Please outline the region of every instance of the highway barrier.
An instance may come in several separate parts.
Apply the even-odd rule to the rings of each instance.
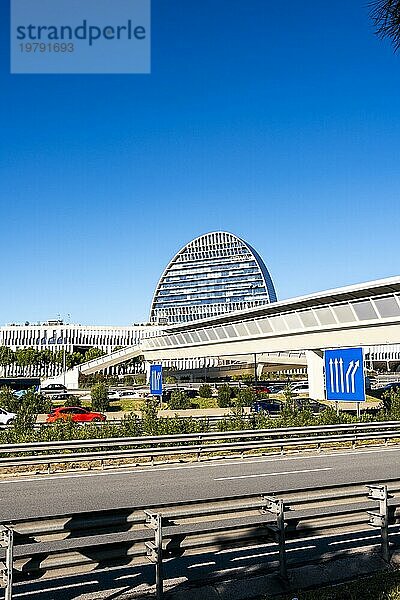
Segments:
[[[286,580],[289,568],[310,562],[310,554],[295,556],[293,543],[301,549],[307,539],[321,538],[333,541],[334,554],[317,557],[321,559],[337,558],[343,551],[343,540],[346,536],[364,552],[366,547],[379,548],[384,561],[388,562],[399,530],[400,512],[400,479],[394,478],[384,482],[371,481],[291,491],[282,490],[271,493],[252,494],[165,504],[52,516],[3,522],[0,526],[0,556],[3,560],[0,572],[7,600],[11,600],[16,582],[31,582],[30,589],[34,590],[35,581],[73,575],[120,565],[127,569],[136,568],[151,563],[155,565],[156,596],[160,600],[164,596],[164,564],[179,561],[183,555],[189,557],[208,553],[212,555],[217,569],[216,557],[224,552],[262,546],[263,560],[275,566],[282,578]],[[288,543],[292,544],[290,554],[287,550]]]
[[[308,448],[320,451],[326,446],[347,444],[355,449],[366,443],[385,443],[400,440],[400,421],[359,423],[321,426],[279,428],[264,430],[249,430],[171,435],[113,438],[8,444],[0,444],[0,468],[41,465],[47,465],[49,472],[52,466],[71,463],[96,462],[101,468],[117,465],[121,460],[125,466],[128,460],[153,462],[156,457],[164,460],[186,457],[200,461],[202,457],[237,456],[242,457],[265,451],[274,451],[284,454],[286,450]]]

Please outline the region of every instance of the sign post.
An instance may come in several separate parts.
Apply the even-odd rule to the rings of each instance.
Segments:
[[[363,352],[362,348],[348,348],[344,349],[327,350],[324,352],[326,400],[353,402],[357,402],[357,415],[360,416],[360,402],[365,402],[365,380],[364,375]]]
[[[160,408],[162,403],[162,395],[163,391],[162,386],[162,365],[150,365],[150,394],[159,397],[160,403]]]

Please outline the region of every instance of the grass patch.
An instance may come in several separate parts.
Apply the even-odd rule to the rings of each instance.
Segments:
[[[192,400],[191,401],[192,408],[201,409],[214,408],[218,408],[217,398],[205,398],[197,397]]]
[[[319,590],[292,592],[278,597],[274,596],[274,600],[292,600],[296,598],[299,600],[400,600],[400,571],[389,571],[371,576],[359,578],[355,581],[350,582],[318,589]],[[259,600],[272,600],[271,596],[266,595]]]
[[[110,407],[114,407],[114,410],[122,411],[126,412],[137,411],[141,411],[145,404],[145,401],[142,399],[126,398],[122,398],[110,403]]]

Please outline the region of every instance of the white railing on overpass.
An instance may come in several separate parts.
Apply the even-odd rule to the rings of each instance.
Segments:
[[[141,345],[146,358],[152,360],[175,358],[215,356],[225,356],[244,353],[294,351],[351,345],[361,345],[365,346],[400,342],[400,276],[362,286],[353,286],[332,291],[321,296],[300,298],[243,311],[212,319],[207,323],[197,323],[190,326],[169,329],[163,334],[143,341]]]
[[[295,352],[336,347],[362,346],[366,347],[400,343],[400,277],[390,278],[342,288],[240,311],[189,324],[166,327],[160,335],[144,339],[137,346],[126,348],[75,367],[70,373],[75,373],[77,379],[78,372],[90,374],[142,354],[147,361],[174,360],[213,357],[233,357],[245,354]]]

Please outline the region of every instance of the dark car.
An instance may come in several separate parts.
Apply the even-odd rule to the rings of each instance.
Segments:
[[[62,384],[57,383],[53,383],[43,387],[41,387],[41,392],[50,394],[66,392],[67,390],[66,386]]]
[[[315,413],[319,413],[325,410],[327,407],[326,405],[317,401],[306,398],[299,398],[299,397],[294,399],[296,405],[299,410],[305,410],[309,409],[310,410],[315,414]]]
[[[266,412],[270,414],[279,414],[282,410],[282,405],[280,402],[276,401],[263,400],[259,400],[252,403],[250,407],[250,411],[258,413],[259,412]]]
[[[395,392],[400,390],[400,382],[392,382],[380,388],[378,388],[374,390],[370,390],[369,393],[370,395],[379,399],[383,399],[386,393],[388,396],[392,390],[393,391]]]
[[[73,396],[65,392],[60,393],[52,394],[51,399],[51,401],[63,401],[63,402],[71,400],[71,398],[75,398],[75,396]]]

